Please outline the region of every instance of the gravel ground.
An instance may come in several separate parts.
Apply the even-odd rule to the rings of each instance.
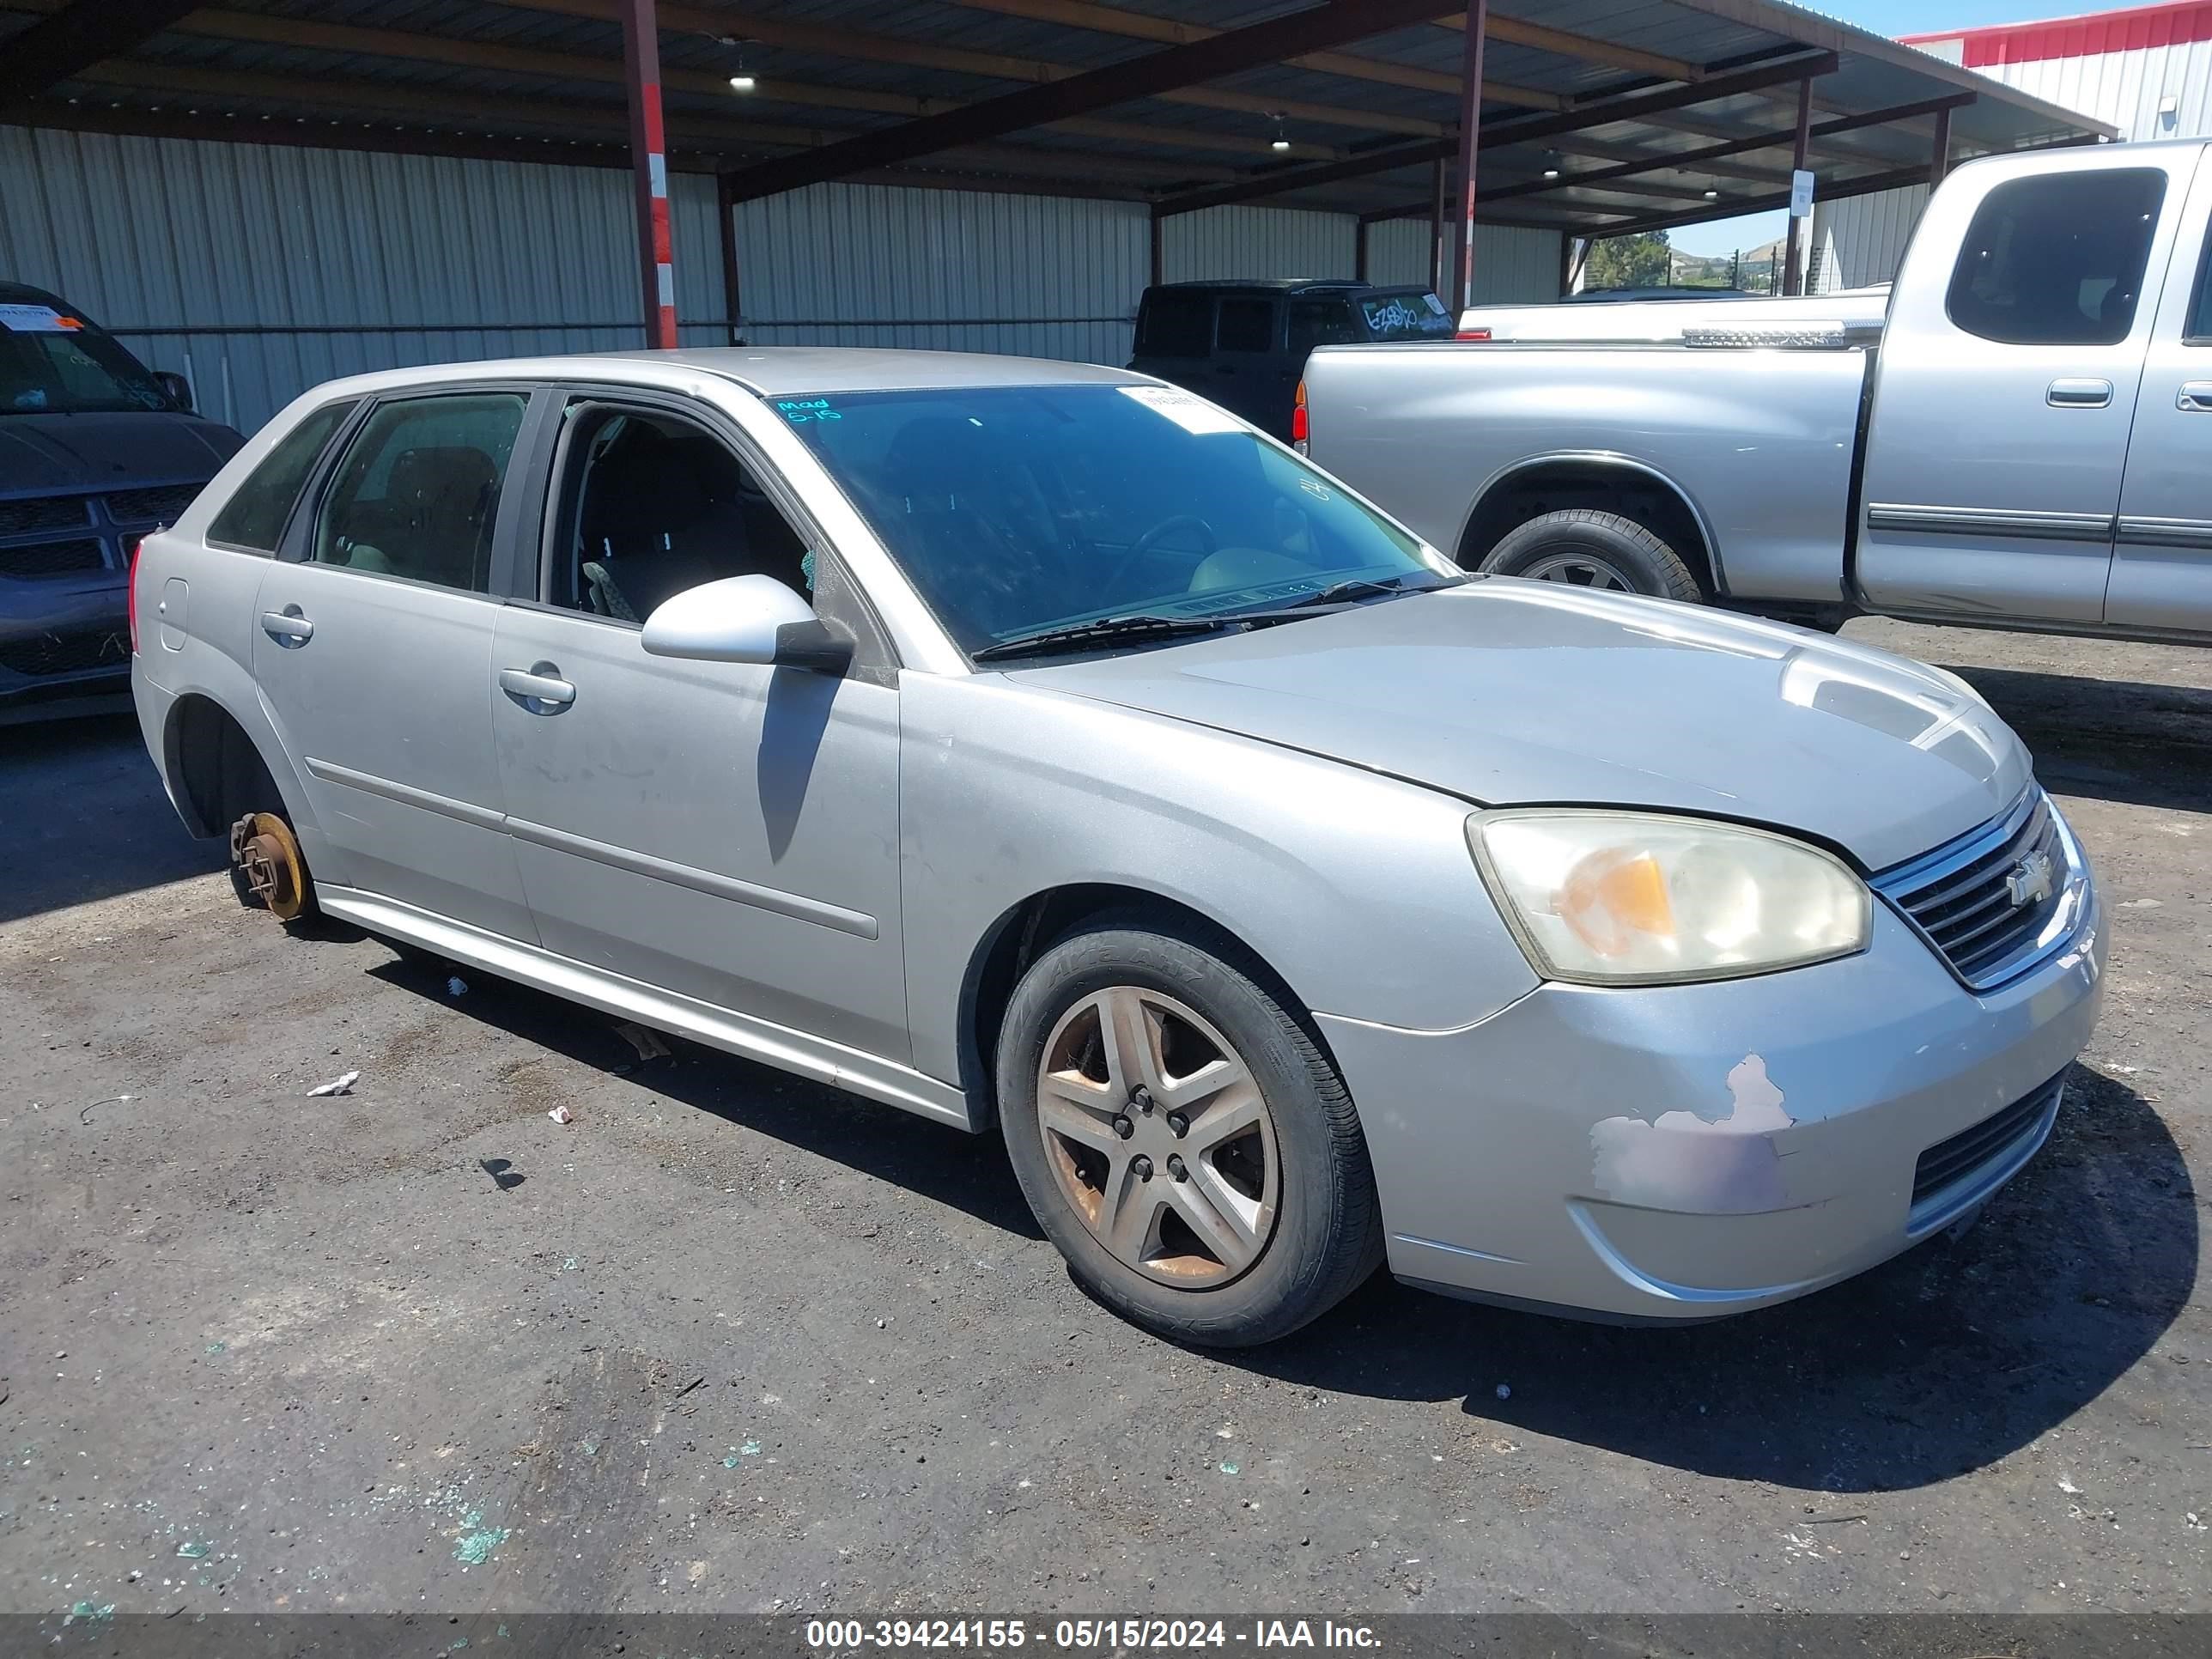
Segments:
[[[235,904],[215,852],[177,828],[126,721],[0,730],[0,1612],[219,1610],[1123,1613],[1191,1610],[2212,1610],[2212,1322],[2197,1270],[2212,1148],[2212,653],[1859,623],[1851,632],[1959,668],[2021,730],[2094,853],[2112,911],[2115,950],[2106,1014],[2051,1147],[1971,1231],[1799,1304],[1692,1331],[1610,1330],[1452,1303],[1378,1280],[1300,1337],[1241,1358],[1181,1352],[1112,1320],[1077,1291],[1028,1217],[999,1147],[687,1044],[643,1062],[600,1016],[476,978],[461,995],[368,939],[292,938]],[[312,1085],[357,1068],[351,1097],[306,1098]]]

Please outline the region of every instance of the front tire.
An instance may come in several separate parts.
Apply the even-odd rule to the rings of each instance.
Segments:
[[[1034,1214],[1085,1289],[1127,1318],[1173,1340],[1224,1347],[1255,1346],[1287,1334],[1326,1311],[1367,1278],[1382,1257],[1382,1229],[1370,1168],[1353,1103],[1331,1064],[1252,961],[1231,944],[1123,919],[1103,920],[1048,949],[1015,988],[1002,1030],[997,1076],[1000,1122],[1013,1167]]]
[[[1634,520],[1595,509],[1577,508],[1548,513],[1519,526],[1503,538],[1480,562],[1481,572],[1695,603],[1705,597],[1686,563],[1668,542]]]

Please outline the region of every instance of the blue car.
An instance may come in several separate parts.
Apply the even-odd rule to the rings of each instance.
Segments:
[[[236,430],[194,413],[183,377],[150,371],[80,311],[50,292],[0,282],[0,723],[121,707],[129,691],[128,571],[138,537],[175,519],[244,441]]]

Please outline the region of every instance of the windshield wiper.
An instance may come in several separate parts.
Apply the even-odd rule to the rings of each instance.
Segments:
[[[1310,608],[1345,603],[1364,597],[1429,591],[1429,587],[1453,585],[1441,579],[1422,588],[1408,588],[1403,585],[1420,572],[1408,572],[1402,575],[1383,579],[1356,578],[1343,580],[1288,602],[1288,608]]]
[[[1042,629],[981,647],[969,653],[973,661],[983,662],[1054,650],[1079,648],[1110,641],[1164,638],[1209,632],[1251,622],[1253,618],[1231,613],[1213,616],[1174,617],[1160,615],[1134,614]]]

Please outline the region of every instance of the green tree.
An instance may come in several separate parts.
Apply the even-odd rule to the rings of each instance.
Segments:
[[[1585,288],[1593,289],[1664,285],[1668,278],[1670,246],[1664,231],[1598,240],[1591,246],[1585,264]]]

